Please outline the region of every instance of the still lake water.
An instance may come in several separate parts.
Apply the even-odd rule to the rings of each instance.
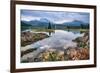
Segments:
[[[53,33],[51,33],[51,36],[42,40],[36,42],[31,44],[24,47],[21,47],[21,49],[26,49],[33,48],[37,48],[42,50],[43,49],[50,49],[48,48],[61,49],[59,50],[64,49],[70,47],[76,47],[77,45],[78,44],[72,41],[73,40],[78,37],[82,37],[84,34],[85,33],[80,33],[80,31],[71,31],[59,30],[55,30],[55,32]],[[43,33],[47,33],[45,34],[49,35],[49,33],[45,32],[41,32]],[[39,33],[40,32],[35,32],[35,33]],[[34,33],[33,31],[32,32]]]

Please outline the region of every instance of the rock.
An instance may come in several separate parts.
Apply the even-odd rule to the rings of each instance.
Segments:
[[[40,62],[41,60],[41,58],[34,58],[34,62]]]
[[[85,32],[83,37],[79,37],[72,41],[77,42],[85,42],[89,40],[89,31]]]
[[[75,42],[77,43],[77,47],[89,48],[89,31],[87,31],[85,32],[83,37],[79,37],[72,41]]]
[[[87,31],[85,32],[83,37],[79,37],[72,41],[77,43],[77,47],[70,47],[67,49],[65,49],[65,54],[64,52],[65,60],[84,60],[89,59],[89,31]]]
[[[71,48],[67,49],[64,56],[65,56],[65,59],[67,56],[67,60],[84,60],[89,59],[89,49],[85,48],[81,48],[75,47],[76,48],[70,47]]]
[[[24,31],[26,32],[21,32],[21,46],[25,46],[31,44],[35,42],[43,39],[49,37],[47,34],[43,33],[35,33],[28,31]]]
[[[21,51],[21,57],[24,55],[34,51],[38,49],[36,48],[30,48],[30,49],[23,51]]]

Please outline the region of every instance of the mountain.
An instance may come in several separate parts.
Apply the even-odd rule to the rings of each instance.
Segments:
[[[35,20],[29,21],[29,24],[35,27],[47,27],[49,25],[50,21],[46,19],[42,18],[39,20]]]
[[[26,21],[21,21],[21,26],[33,26],[31,25]]]
[[[40,21],[42,22],[49,23],[50,21],[49,20],[45,18],[41,18]]]
[[[64,25],[73,26],[81,26],[82,24],[86,24],[84,22],[76,20],[75,20],[71,22],[67,22],[63,23]]]
[[[22,30],[28,29],[32,27],[32,25],[29,25],[27,21],[21,21],[21,30],[24,31]]]
[[[45,18],[41,18],[40,20],[36,20],[28,21],[21,21],[22,23],[21,24],[25,23],[23,24],[27,25],[25,24],[30,25],[32,26],[30,27],[37,28],[48,28],[49,24],[51,24],[51,27],[54,28],[56,27],[58,29],[63,29],[68,27],[72,28],[76,27],[75,28],[77,27],[78,28],[84,27],[85,28],[89,26],[90,25],[78,20],[74,20],[70,22],[65,22],[61,24],[58,24],[54,22],[52,22]]]

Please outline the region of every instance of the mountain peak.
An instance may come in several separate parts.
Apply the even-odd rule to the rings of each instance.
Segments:
[[[47,23],[51,22],[49,20],[45,18],[41,18],[40,21],[43,22],[49,22]]]

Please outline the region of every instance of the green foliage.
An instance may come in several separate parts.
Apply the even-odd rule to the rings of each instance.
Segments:
[[[51,61],[57,61],[57,53],[53,52],[51,53],[49,53],[49,55],[48,60]]]
[[[64,55],[59,54],[57,51],[50,51],[48,52],[44,52],[42,55],[43,62],[44,61],[60,61],[64,60]]]
[[[49,22],[48,29],[51,29],[52,28],[50,23]]]

